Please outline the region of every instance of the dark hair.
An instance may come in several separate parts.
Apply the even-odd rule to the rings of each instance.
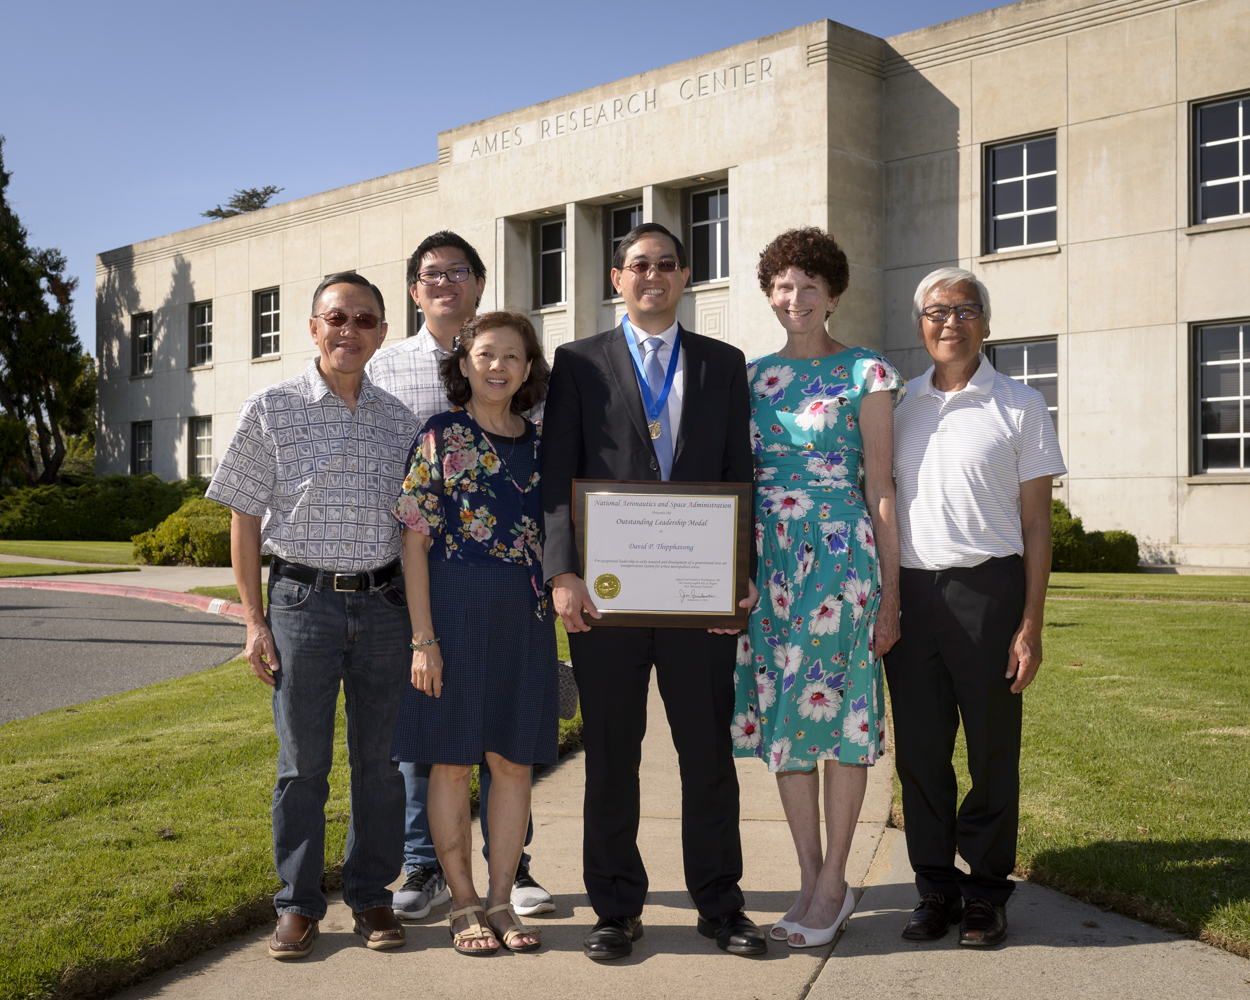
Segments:
[[[534,326],[527,317],[520,313],[507,311],[494,311],[481,314],[466,322],[457,337],[452,352],[440,362],[440,374],[449,402],[462,407],[473,397],[467,377],[460,371],[460,360],[467,358],[477,336],[492,329],[511,328],[519,331],[525,347],[526,359],[531,365],[529,376],[511,399],[511,410],[516,413],[527,411],[545,398],[550,371]]]
[[[777,276],[791,266],[797,267],[810,276],[824,278],[832,298],[841,295],[849,285],[849,268],[846,255],[830,235],[816,226],[788,230],[777,237],[761,252],[758,267],[759,285],[766,295],[771,293],[773,282]]]
[[[380,314],[380,319],[385,322],[385,307],[382,294],[378,288],[362,276],[354,272],[344,272],[330,275],[323,279],[314,292],[312,301],[311,314],[316,315],[318,302],[324,291],[329,287],[336,284],[351,284],[366,288],[371,291],[376,300]]]
[[[451,247],[463,253],[473,274],[480,279],[486,279],[486,268],[476,249],[462,237],[451,231],[441,230],[425,238],[409,258],[406,271],[407,283],[409,290],[417,284],[418,276],[424,256],[436,250]]]
[[[681,241],[666,228],[658,223],[643,223],[629,231],[621,240],[613,254],[612,267],[618,271],[623,269],[627,252],[634,244],[644,237],[650,235],[657,235],[671,240],[674,245],[679,266],[684,269],[688,266],[686,251]]]

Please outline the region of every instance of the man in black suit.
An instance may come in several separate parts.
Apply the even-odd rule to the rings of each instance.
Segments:
[[[676,313],[689,273],[683,244],[661,225],[643,223],[624,238],[613,256],[612,282],[627,304],[627,316],[615,330],[560,346],[555,354],[544,420],[543,487],[546,539],[543,563],[556,608],[567,629],[581,700],[586,770],[584,814],[584,882],[599,921],[583,943],[586,956],[599,960],[626,957],[642,931],[641,914],[649,882],[636,844],[640,810],[639,768],[650,674],[653,663],[672,729],[682,780],[682,835],[686,883],[698,910],[698,931],[732,954],[761,954],[767,949],[764,934],[742,911],[739,794],[729,729],[732,714],[736,640],[722,629],[591,627],[600,614],[581,575],[571,516],[572,479],[751,482],[753,475],[749,436],[749,397],[742,351],[678,327]],[[753,583],[746,605],[757,599]],[[638,348],[631,359],[630,336]]]

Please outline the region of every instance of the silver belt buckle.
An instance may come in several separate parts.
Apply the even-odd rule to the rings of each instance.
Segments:
[[[340,579],[358,581],[358,574],[334,574],[334,592],[353,592],[360,588],[356,587],[339,586]]]

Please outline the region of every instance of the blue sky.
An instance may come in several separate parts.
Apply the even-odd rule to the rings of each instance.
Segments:
[[[885,37],[990,9],[997,4],[967,0],[761,3],[757,0],[688,0],[684,3],[443,2],[273,3],[224,0],[211,4],[113,2],[8,3],[2,9],[6,64],[0,106],[10,198],[37,247],[57,246],[69,257],[69,271],[82,280],[74,311],[83,345],[94,351],[94,253],[201,224],[200,212],[228,199],[236,188],[274,184],[285,188],[277,200],[289,200],[432,161],[439,131],[824,18]]]

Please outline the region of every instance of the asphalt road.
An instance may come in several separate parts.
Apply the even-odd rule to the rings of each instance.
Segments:
[[[41,590],[0,589],[0,724],[214,667],[238,655],[246,638],[244,626],[222,617],[158,602],[122,597]]]

